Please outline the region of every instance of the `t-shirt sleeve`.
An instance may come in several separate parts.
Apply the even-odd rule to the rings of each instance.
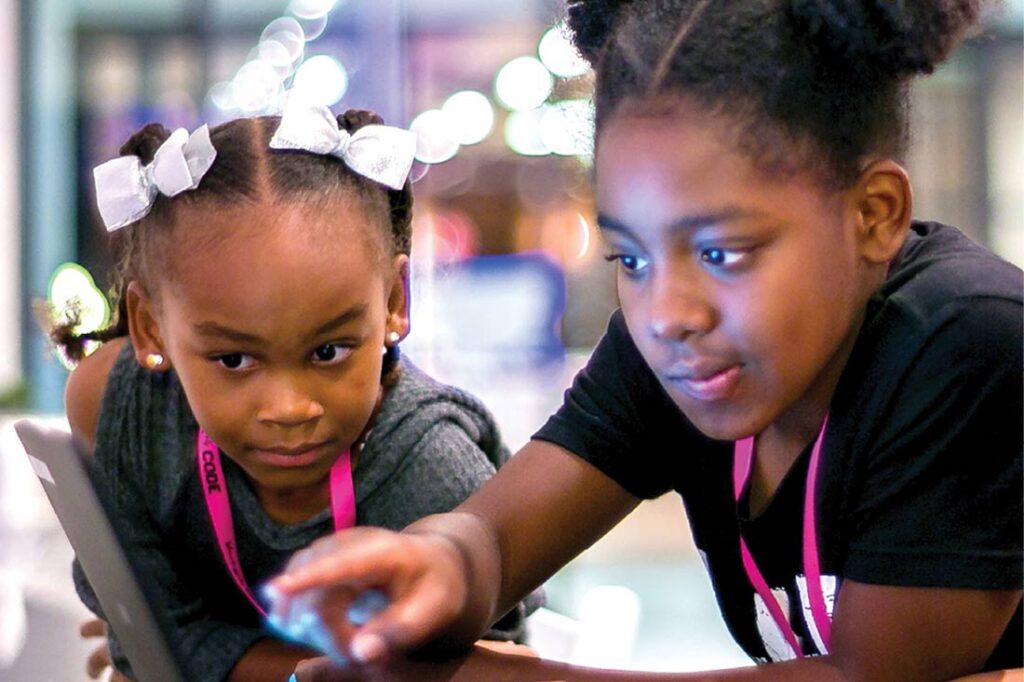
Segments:
[[[986,589],[1020,589],[1022,572],[1022,385],[1022,311],[1019,302],[995,298],[973,299],[928,338],[897,388],[890,416],[864,463],[864,475],[850,512],[850,542],[843,573],[849,579],[875,584]]]
[[[671,463],[686,451],[686,434],[696,435],[696,429],[685,420],[674,406],[643,359],[628,333],[621,311],[616,311],[610,321],[607,331],[595,348],[587,364],[577,375],[564,396],[563,404],[533,437],[557,445],[587,461],[635,496],[648,499],[657,497],[671,489],[675,477]]]

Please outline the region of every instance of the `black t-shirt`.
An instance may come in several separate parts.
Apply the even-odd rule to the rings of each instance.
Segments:
[[[953,228],[931,223],[914,223],[911,234],[882,287],[869,302],[866,318],[831,403],[820,468],[816,503],[822,586],[829,612],[843,578],[880,585],[1020,590],[1022,583],[1022,410],[1022,272],[973,243]],[[682,496],[696,545],[708,568],[723,616],[734,638],[754,660],[763,661],[789,658],[788,648],[745,574],[738,551],[740,529],[767,583],[785,605],[803,651],[818,652],[802,567],[802,520],[810,444],[786,476],[762,513],[752,519],[744,517],[745,499],[735,502],[732,489],[733,443],[711,440],[695,428],[668,397],[632,342],[620,311],[614,314],[605,335],[565,396],[564,404],[534,437],[557,444],[587,461],[635,495],[648,499],[674,489]],[[985,669],[1017,667],[1023,663],[1020,605]]]

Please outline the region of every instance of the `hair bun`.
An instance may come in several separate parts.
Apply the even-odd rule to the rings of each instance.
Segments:
[[[137,155],[143,163],[147,164],[151,162],[157,150],[170,136],[171,132],[159,123],[149,123],[134,133],[122,146],[118,152],[122,156]]]
[[[381,116],[374,112],[366,110],[357,110],[353,109],[347,111],[343,114],[337,117],[337,121],[340,128],[350,133],[353,133],[363,127],[369,125],[382,125],[384,122]]]
[[[980,1],[965,0],[789,0],[788,11],[791,26],[798,39],[805,43],[822,66],[854,76],[888,75],[895,78],[930,72],[948,55],[978,18]]]
[[[573,41],[580,54],[592,64],[596,65],[602,49],[609,39],[616,24],[624,9],[631,4],[633,0],[569,0],[567,11],[567,23],[573,33]]]

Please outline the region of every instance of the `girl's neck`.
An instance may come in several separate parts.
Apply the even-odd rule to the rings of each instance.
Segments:
[[[299,523],[315,516],[330,506],[330,474],[313,485],[284,489],[268,489],[264,487],[256,487],[256,494],[262,508],[271,519],[280,525],[290,525]]]

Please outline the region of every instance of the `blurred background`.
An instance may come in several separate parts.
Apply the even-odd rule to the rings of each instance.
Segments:
[[[541,425],[599,337],[616,302],[611,267],[601,259],[589,186],[592,76],[567,44],[558,0],[0,0],[0,680],[79,680],[89,646],[77,639],[77,623],[87,615],[70,588],[70,551],[9,425],[17,416],[32,414],[61,423],[65,364],[46,345],[31,310],[33,300],[60,306],[75,297],[83,303],[85,326],[101,326],[108,317],[105,232],[97,220],[90,179],[92,166],[114,156],[123,139],[147,121],[188,128],[275,109],[285,86],[303,89],[334,109],[370,108],[419,134],[413,256],[413,333],[403,348],[414,361],[440,378],[472,390],[493,408],[513,450]],[[703,568],[692,550],[679,499],[670,496],[643,506],[609,536],[555,577],[549,587],[549,609],[534,622],[538,648],[546,654],[593,665],[664,670],[690,670],[746,664],[721,623]],[[987,19],[987,30],[914,91],[915,138],[908,164],[915,183],[916,217],[943,219],[1018,265],[1024,264],[1023,0],[1013,0]]]

